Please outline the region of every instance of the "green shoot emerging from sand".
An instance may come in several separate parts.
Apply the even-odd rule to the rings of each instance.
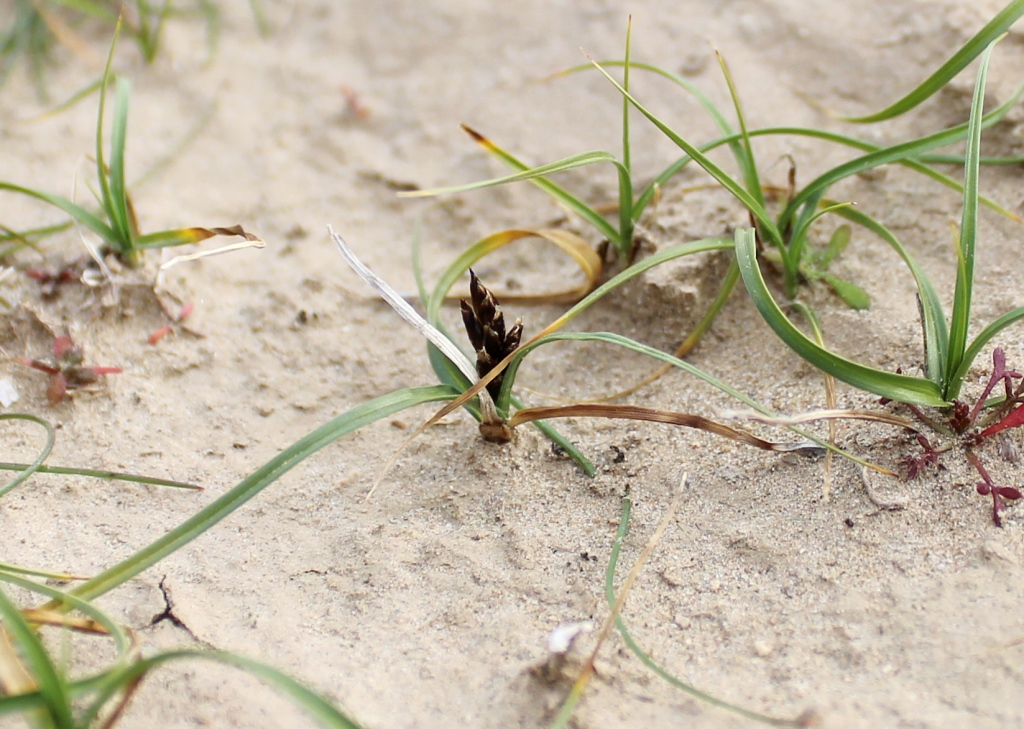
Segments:
[[[195,243],[217,235],[239,236],[259,247],[263,242],[238,226],[223,228],[204,228],[196,227],[140,234],[125,180],[125,149],[127,137],[128,106],[131,86],[127,79],[113,74],[111,69],[117,34],[115,30],[115,41],[111,47],[100,88],[99,107],[96,135],[96,161],[99,189],[96,193],[100,207],[99,215],[66,198],[7,182],[0,182],[0,189],[26,195],[60,208],[78,224],[95,234],[100,239],[99,256],[110,252],[131,267],[142,263],[142,253],[147,250]],[[112,83],[116,86],[109,143],[110,147],[109,155],[105,152],[104,135],[104,120],[107,97],[107,87]]]

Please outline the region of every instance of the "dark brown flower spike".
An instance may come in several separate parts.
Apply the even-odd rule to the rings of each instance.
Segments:
[[[521,321],[517,319],[512,328],[506,332],[505,322],[499,303],[493,295],[480,281],[471,269],[470,300],[461,300],[460,305],[463,319],[468,336],[477,356],[476,366],[479,377],[487,375],[493,368],[519,346],[523,329]],[[500,392],[503,375],[499,375],[487,385],[487,389],[492,398],[496,401]]]

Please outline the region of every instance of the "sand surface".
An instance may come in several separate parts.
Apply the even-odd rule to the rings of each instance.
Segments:
[[[19,274],[1,284],[16,311],[0,320],[0,344],[10,357],[41,356],[64,328],[86,348],[87,363],[120,366],[125,372],[52,408],[45,400],[45,376],[10,361],[2,367],[22,396],[11,409],[40,414],[59,428],[51,463],[136,472],[201,483],[200,493],[40,476],[3,498],[0,519],[2,560],[89,575],[124,558],[201,508],[296,439],[349,408],[396,389],[434,383],[422,340],[348,270],[324,231],[331,223],[369,265],[402,292],[415,290],[409,248],[419,225],[428,282],[471,242],[503,228],[544,225],[565,216],[544,194],[524,183],[427,202],[398,199],[396,190],[470,182],[504,172],[459,130],[463,121],[534,164],[593,149],[618,150],[622,108],[615,90],[594,72],[538,84],[545,75],[582,62],[581,47],[597,58],[621,58],[628,13],[633,13],[633,57],[683,74],[727,110],[730,100],[711,46],[729,61],[751,126],[814,125],[889,144],[967,120],[973,71],[904,119],[871,128],[844,127],[809,102],[856,114],[881,108],[924,78],[1002,6],[997,0],[777,0],[592,2],[431,0],[265,2],[273,33],[261,39],[245,2],[226,2],[217,47],[210,54],[201,21],[171,22],[155,64],[146,66],[125,42],[116,66],[133,81],[128,155],[134,198],[142,229],[242,223],[268,246],[174,267],[161,282],[166,303],[195,302],[188,328],[150,347],[145,339],[166,320],[147,286],[122,284],[117,304],[104,304],[105,291],[68,287],[50,301]],[[153,648],[193,644],[240,652],[299,676],[344,707],[366,727],[544,727],[569,684],[541,682],[529,670],[546,658],[546,635],[559,624],[605,617],[604,574],[626,492],[635,503],[619,575],[623,576],[655,529],[683,473],[691,477],[687,495],[624,608],[639,645],[680,678],[727,701],[785,718],[813,709],[826,727],[1012,727],[1024,725],[1024,513],[1012,507],[997,530],[968,463],[953,454],[912,483],[878,480],[876,497],[904,505],[889,511],[869,501],[855,465],[837,461],[830,496],[824,497],[824,459],[766,454],[701,433],[656,425],[574,420],[559,425],[599,466],[590,480],[528,427],[508,447],[484,443],[466,413],[452,414],[405,449],[371,500],[363,498],[389,457],[434,410],[427,405],[371,425],[318,453],[202,537],[100,601]],[[862,285],[874,300],[870,312],[851,312],[818,283],[801,295],[820,312],[830,346],[877,367],[914,369],[922,363],[913,283],[886,245],[860,232],[834,271]],[[309,726],[284,698],[235,669],[187,662],[149,676],[120,727]],[[48,107],[18,74],[0,92],[3,179],[88,200],[95,127],[95,100],[33,124],[21,120]],[[736,294],[690,361],[772,408],[792,414],[826,404],[821,378],[774,338],[744,295]],[[741,727],[752,722],[696,701],[651,674],[613,634],[573,722],[578,727]],[[959,195],[898,168],[834,189],[892,226],[950,301],[955,263],[949,225],[959,217]],[[668,350],[676,345],[712,295],[724,266],[713,258],[665,267],[594,307],[577,328],[615,331]],[[652,361],[605,346],[557,345],[528,360],[518,380],[531,403],[598,397],[633,384],[654,369]],[[979,327],[1024,301],[1020,269],[1021,226],[986,211],[981,219],[975,313]],[[669,190],[643,226],[653,246],[727,233],[747,217],[724,193]],[[538,244],[523,244],[476,267],[495,291],[551,291],[578,275],[570,261]],[[802,183],[851,154],[800,138],[781,137],[756,143],[768,184],[784,185],[791,155]],[[711,139],[715,128],[693,99],[664,81],[636,72],[634,93],[690,140]],[[736,403],[681,372],[633,394],[629,402],[710,415]],[[892,467],[917,446],[891,427],[841,425],[842,446]],[[647,180],[678,156],[672,144],[638,115],[633,122],[633,166]],[[990,97],[1002,102],[1021,79],[1024,43],[1018,29],[998,48],[991,72]],[[100,68],[61,49],[48,77],[52,99],[63,99],[98,75]],[[568,173],[563,184],[594,203],[615,200],[615,173],[607,166]],[[0,197],[0,221],[12,228],[59,221],[59,214],[27,198]],[[1019,214],[1024,203],[1019,167],[984,170],[984,190]],[[1022,153],[1024,109],[986,133],[986,153]],[[505,315],[523,317],[528,337],[557,315],[558,307],[508,304]],[[5,460],[29,458],[38,434],[4,425]],[[999,460],[993,444],[983,452],[1000,482],[1019,486],[1022,468]],[[71,230],[46,246],[56,260],[81,256],[80,236]],[[1019,329],[1000,338],[1011,366],[1024,367]],[[877,399],[840,386],[839,405],[874,407]],[[968,380],[967,394],[977,396],[990,362],[986,352]],[[103,31],[83,34],[99,59],[109,41]],[[708,178],[691,169],[679,185],[698,186]]]

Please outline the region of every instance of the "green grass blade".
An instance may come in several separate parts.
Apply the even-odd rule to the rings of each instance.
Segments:
[[[47,422],[33,415],[17,413],[0,414],[0,420],[22,420],[36,424],[44,429],[46,437],[45,443],[39,454],[33,462],[23,468],[21,473],[9,482],[0,487],[0,497],[11,491],[41,469],[42,465],[52,450],[55,440],[55,434],[52,426]]]
[[[446,384],[428,387],[403,389],[368,401],[326,423],[297,441],[245,478],[229,491],[184,522],[143,549],[72,590],[71,594],[90,601],[133,577],[205,532],[263,490],[281,476],[317,451],[349,433],[396,412],[424,403],[455,399],[460,393]]]
[[[23,575],[41,577],[51,580],[60,581],[68,581],[78,579],[76,576],[66,573],[59,573],[33,568],[25,567],[4,562],[0,562],[0,572],[16,575]]]
[[[717,57],[728,87],[740,128],[740,132],[744,153],[742,157],[741,169],[746,185],[747,190],[761,207],[765,206],[762,187],[744,115],[734,80],[722,55],[716,51]]]
[[[730,249],[733,243],[727,238],[709,238],[669,247],[636,263],[603,284],[574,305],[551,324],[544,331],[552,332],[560,328],[577,316],[598,300],[627,281],[660,264],[678,257],[709,251]],[[503,388],[509,382],[507,374]]]
[[[23,655],[29,669],[37,682],[39,692],[44,700],[44,706],[48,716],[50,725],[60,729],[74,729],[74,721],[69,698],[63,681],[45,648],[18,610],[0,588],[0,617],[14,644]]]
[[[660,76],[683,89],[694,98],[697,102],[708,114],[725,137],[731,137],[734,133],[731,125],[723,114],[707,95],[694,84],[682,77],[657,66],[631,61],[631,68],[644,70]],[[736,137],[729,144],[739,168],[743,169],[747,163],[745,151]],[[564,71],[561,75],[587,70],[594,70],[594,65],[589,63],[577,66]],[[597,63],[604,68],[624,65],[622,61],[609,60],[602,60]],[[653,195],[653,190],[649,187],[640,198],[642,199]],[[638,219],[639,213],[634,209],[634,219]]]
[[[100,78],[90,83],[78,91],[74,93],[67,99],[41,113],[37,116],[31,117],[25,121],[34,121],[55,116],[71,108],[80,101],[98,91],[104,79]]]
[[[619,232],[598,212],[554,182],[545,177],[538,177],[528,180],[533,184],[567,207],[588,222],[604,236],[614,243],[618,242]],[[463,129],[472,136],[474,140],[489,153],[513,169],[523,172],[531,171],[531,167],[497,145],[492,141],[463,125]]]
[[[944,164],[955,165],[961,167],[964,165],[965,159],[963,155],[951,154],[942,154],[936,153],[934,154],[922,155],[918,157],[919,161],[925,164]],[[1016,165],[1024,163],[1024,156],[1005,156],[999,157],[983,156],[979,158],[979,163],[983,166],[1005,166]]]
[[[756,199],[697,148],[681,137],[633,97],[601,66],[594,62],[594,66],[629,100],[632,105],[646,117],[690,157],[743,204],[763,227],[763,231],[771,243],[782,249],[783,245],[782,238],[776,225],[770,214]]]
[[[111,184],[108,172],[107,160],[104,151],[104,136],[103,132],[107,97],[107,88],[112,78],[111,71],[117,40],[123,20],[119,16],[115,29],[100,88],[96,134],[96,160],[101,201],[105,211],[109,218],[114,234],[105,241],[118,247],[119,252],[125,253],[123,245],[123,228],[121,222],[115,217]]]
[[[72,475],[83,476],[107,480],[114,480],[156,486],[169,487],[190,490],[202,490],[202,487],[189,483],[146,476],[111,471],[69,467],[62,467],[39,465],[33,472],[60,475]],[[0,462],[0,470],[18,471],[23,472],[30,469],[33,465],[7,462]],[[5,492],[0,491],[0,496]]]
[[[630,118],[630,105],[627,99],[623,99],[622,144],[622,164],[627,177],[631,177],[631,155],[629,130]],[[627,30],[625,44],[625,50],[623,66],[623,87],[628,91],[630,87],[631,45],[632,17],[630,16],[627,23]]]
[[[264,12],[261,0],[250,0],[250,8],[260,36],[265,39],[269,37],[271,32],[271,25]]]
[[[737,714],[746,718],[776,726],[797,726],[796,722],[778,719],[731,704],[699,690],[673,676],[650,657],[637,643],[629,632],[622,617],[616,616],[616,626],[620,635],[627,646],[641,662],[653,672],[674,687],[701,701]],[[629,522],[631,514],[631,501],[628,497],[622,499],[622,508],[619,525],[613,544],[609,561],[605,574],[605,595],[610,609],[614,608],[616,602],[615,585],[615,576],[623,542],[628,532]]]
[[[121,626],[108,615],[88,601],[83,600],[53,587],[10,574],[0,574],[0,580],[47,597],[57,602],[65,604],[69,609],[76,610],[93,620],[107,630],[115,644],[120,659],[126,658],[132,646],[132,642],[127,633]]]
[[[753,399],[687,362],[667,353],[640,343],[618,334],[607,332],[570,332],[549,334],[520,348],[506,370],[506,377],[514,377],[524,357],[536,347],[558,341],[575,341],[598,342],[621,347],[672,365],[689,373],[768,417],[777,417],[777,414],[766,408]],[[786,426],[793,432],[856,463],[873,468],[877,467],[852,454],[838,448],[821,438],[795,427]]]
[[[115,23],[118,18],[118,14],[112,11],[101,3],[91,0],[49,0],[52,4],[62,6],[102,21],[106,24]]]
[[[935,148],[945,146],[965,139],[969,132],[969,123],[964,123],[921,138],[874,151],[838,166],[824,173],[803,188],[794,198],[780,216],[779,227],[784,229],[795,213],[795,211],[815,196],[823,193],[840,180],[861,172],[886,164],[909,159]],[[987,114],[979,122],[980,127],[987,127],[1001,119],[1020,99],[1024,92],[1024,84],[1016,90],[1010,100]]]
[[[608,152],[595,151],[571,156],[555,162],[537,167],[524,169],[519,172],[498,178],[461,185],[423,190],[400,192],[398,196],[412,198],[444,195],[465,192],[520,181],[530,181],[543,189],[589,222],[618,247],[621,243],[619,231],[600,215],[584,203],[545,179],[546,176],[592,164],[605,162],[613,164],[623,174],[621,162]],[[523,164],[516,161],[514,167],[519,168]],[[516,159],[508,155],[508,159]]]
[[[815,367],[859,389],[902,402],[925,406],[940,407],[947,405],[938,386],[930,380],[891,373],[865,366],[842,357],[820,346],[796,327],[781,310],[766,286],[757,262],[754,231],[748,227],[736,231],[736,253],[744,283],[762,316],[775,332],[793,351]]]
[[[573,460],[588,477],[594,477],[597,471],[594,465],[574,444],[547,422],[542,420],[530,422],[535,427]],[[513,396],[512,402],[517,409],[523,409],[523,403]]]
[[[337,709],[326,699],[289,676],[260,662],[227,652],[189,649],[162,652],[133,664],[122,672],[117,683],[107,687],[96,699],[97,708],[89,714],[95,716],[102,704],[109,700],[115,692],[141,679],[150,671],[166,663],[184,660],[209,660],[241,668],[281,691],[322,726],[338,729],[360,729],[358,724]]]
[[[118,76],[116,80],[116,87],[110,144],[109,198],[104,198],[103,204],[111,221],[119,234],[118,244],[123,254],[132,255],[136,233],[129,206],[125,178],[125,150],[127,130],[127,117],[131,86],[127,79]],[[101,168],[99,172],[101,177],[107,173]]]
[[[138,250],[148,250],[192,244],[204,240],[207,236],[198,236],[196,227],[179,229],[160,231],[137,236],[134,240],[134,248]]]
[[[598,342],[621,347],[672,365],[706,382],[724,393],[745,404],[752,409],[769,417],[777,417],[777,414],[766,408],[755,400],[689,363],[674,356],[617,334],[606,332],[572,332],[550,334],[528,345],[517,353],[517,358],[510,363],[509,370],[514,366],[518,368],[524,356],[538,346],[558,341],[575,341]],[[792,432],[858,464],[877,468],[864,460],[831,444],[826,440],[798,428],[787,426]]]
[[[947,355],[946,372],[952,374],[959,373],[966,349],[969,328],[977,231],[979,164],[984,97],[989,63],[994,43],[984,51],[978,71],[968,125],[967,146],[965,154],[963,208],[960,229],[957,238],[958,268],[950,323],[949,346]],[[951,391],[960,387],[951,380],[944,383],[944,396],[949,400]]]
[[[797,127],[770,127],[749,130],[750,137],[784,135],[799,136],[820,139],[867,152],[878,152],[884,148],[848,136],[817,129]],[[962,194],[962,185],[952,178],[927,166],[924,162],[936,155],[921,155],[891,161],[926,176],[955,191]],[[691,160],[687,154],[663,172],[642,194],[634,207],[635,212],[641,205],[646,206],[654,195],[654,186],[661,186]],[[737,132],[701,145],[697,148],[705,153],[725,144],[736,145],[741,137]],[[1021,218],[997,203],[985,197],[978,197],[981,203],[1004,216],[1019,222]],[[1020,98],[1020,94],[1024,89],[1023,84],[1012,99],[995,110],[991,114],[1008,111]],[[963,156],[948,156],[962,166]]]
[[[1024,0],[1015,0],[1008,4],[948,60],[928,78],[905,96],[884,109],[874,113],[857,117],[839,117],[844,121],[855,123],[872,123],[889,119],[902,114],[926,100],[943,87],[991,44],[1010,28],[1024,13]]]
[[[618,168],[619,212],[619,240],[616,248],[621,264],[627,265],[632,252],[634,232],[633,195],[630,138],[630,106],[627,100],[623,98],[622,123],[622,166]],[[623,72],[623,87],[628,90],[630,86],[632,16],[630,16],[627,26]]]
[[[21,231],[14,231],[6,226],[0,225],[0,244],[10,243],[10,245],[0,257],[1,258],[8,254],[24,248],[31,248],[42,255],[38,247],[38,242],[72,227],[72,221],[57,224],[38,227]]]
[[[915,281],[919,298],[928,378],[941,387],[944,378],[945,359],[948,346],[948,332],[946,320],[938,294],[926,274],[891,231],[868,215],[848,206],[835,210],[836,214],[869,230],[888,243],[904,261]]]
[[[17,712],[24,713],[34,710],[45,709],[45,700],[39,691],[33,691],[11,696],[0,695],[0,716]],[[66,685],[67,691],[72,697],[76,699],[101,689],[110,680],[107,672],[102,675],[68,682]]]
[[[0,182],[0,190],[5,190],[33,197],[61,209],[78,222],[91,230],[105,241],[115,238],[117,234],[109,225],[96,215],[71,201],[59,196],[46,193],[10,183]]]
[[[506,371],[506,377],[514,378],[526,355],[538,347],[558,341],[600,342],[622,347],[673,365],[704,381],[723,392],[763,414],[771,416],[775,415],[748,396],[686,361],[618,334],[607,332],[560,332],[548,335],[522,348],[517,353],[517,357],[511,361]]]

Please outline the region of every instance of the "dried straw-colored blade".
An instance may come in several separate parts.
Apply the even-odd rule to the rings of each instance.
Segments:
[[[748,432],[739,430],[699,415],[631,405],[621,405],[598,403],[528,408],[517,411],[508,423],[510,428],[536,420],[571,417],[590,417],[648,421],[698,429],[765,450],[780,452],[820,452],[823,447],[812,441],[802,441],[794,443],[776,443],[759,438]]]
[[[250,234],[246,234],[246,241],[230,244],[213,249],[189,254],[175,256],[160,264],[160,271],[165,271],[180,263],[189,262],[248,248],[262,249],[267,245],[264,241]]]
[[[103,68],[103,58],[97,55],[87,42],[60,17],[56,13],[50,12],[43,0],[32,0],[33,8],[47,28],[60,43],[66,47],[78,58],[94,68]]]
[[[0,689],[7,695],[15,695],[32,691],[37,688],[36,682],[21,660],[8,632],[0,625]]]
[[[518,302],[542,305],[551,304],[572,304],[584,297],[596,287],[603,270],[603,260],[586,240],[572,232],[556,229],[521,229],[501,232],[506,238],[501,245],[517,240],[535,237],[549,242],[568,254],[579,267],[586,278],[585,282],[577,286],[562,291],[544,294],[517,294],[509,292],[496,294],[500,300],[507,303]]]
[[[368,284],[409,324],[448,358],[470,382],[477,382],[478,376],[474,365],[457,346],[435,327],[425,320],[406,300],[403,296],[361,262],[344,240],[334,232],[332,226],[328,225],[329,234],[350,267]]]
[[[38,625],[54,625],[81,632],[100,635],[109,635],[109,630],[97,621],[89,618],[68,615],[44,609],[26,609],[21,612],[26,621]]]
[[[594,646],[579,676],[573,685],[557,717],[551,726],[564,726],[578,703],[587,684],[595,672],[595,663],[597,655],[614,626],[629,594],[645,563],[660,541],[672,520],[686,492],[688,476],[684,473],[672,502],[625,579],[609,614],[605,620],[599,633]]]
[[[452,263],[438,284],[439,289],[446,292],[465,271],[488,254],[517,241],[538,238],[554,245],[570,256],[583,273],[586,279],[584,283],[562,291],[539,294],[519,294],[494,292],[502,302],[520,302],[534,304],[552,304],[575,303],[596,288],[603,271],[603,260],[586,240],[572,232],[556,229],[524,229],[504,229],[474,243]],[[447,299],[462,299],[464,295],[446,294]]]
[[[760,423],[768,425],[786,427],[821,421],[850,420],[857,420],[877,422],[900,427],[913,432],[919,431],[913,422],[908,419],[887,413],[860,409],[833,409],[813,411],[793,416],[778,416],[772,417],[753,411],[725,411],[718,413],[718,417],[728,420],[740,420]]]

